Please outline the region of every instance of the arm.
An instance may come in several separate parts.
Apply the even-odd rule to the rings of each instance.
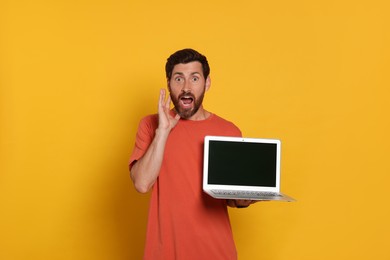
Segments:
[[[134,163],[131,169],[130,175],[135,187],[138,192],[144,193],[148,192],[155,182],[159,174],[165,149],[165,145],[170,132],[176,125],[180,118],[179,114],[173,117],[169,114],[170,100],[170,96],[165,102],[166,92],[162,89],[160,93],[159,103],[158,107],[159,123],[153,140],[143,157]]]

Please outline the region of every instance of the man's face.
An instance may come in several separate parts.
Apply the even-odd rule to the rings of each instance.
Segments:
[[[168,82],[168,87],[170,91],[170,95],[176,111],[182,118],[187,119],[191,119],[199,110],[199,108],[203,109],[202,104],[205,92],[210,87],[210,81],[209,76],[206,80],[203,75],[202,64],[199,62],[196,61],[185,64],[176,64],[173,70],[171,78]]]

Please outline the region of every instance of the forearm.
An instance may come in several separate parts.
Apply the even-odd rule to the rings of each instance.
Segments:
[[[165,147],[166,141],[168,137],[169,132],[157,128],[155,136],[144,156],[140,159],[132,166],[130,175],[137,191],[141,193],[145,193],[149,191],[155,182],[159,174],[164,154]]]

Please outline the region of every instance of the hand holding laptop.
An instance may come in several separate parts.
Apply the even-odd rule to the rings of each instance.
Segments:
[[[256,203],[258,201],[254,200],[241,200],[231,199],[227,199],[227,205],[231,207],[241,208],[245,208],[252,204]]]

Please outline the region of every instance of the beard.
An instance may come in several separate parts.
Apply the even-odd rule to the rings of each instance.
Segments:
[[[180,117],[184,119],[188,119],[192,117],[198,111],[201,106],[202,105],[205,93],[205,89],[204,89],[200,96],[197,98],[191,93],[190,92],[186,92],[182,93],[177,97],[170,93],[170,96],[175,109],[176,113],[180,115]],[[192,99],[193,105],[191,108],[182,108],[180,104],[181,100],[185,95],[185,97],[189,97]]]

